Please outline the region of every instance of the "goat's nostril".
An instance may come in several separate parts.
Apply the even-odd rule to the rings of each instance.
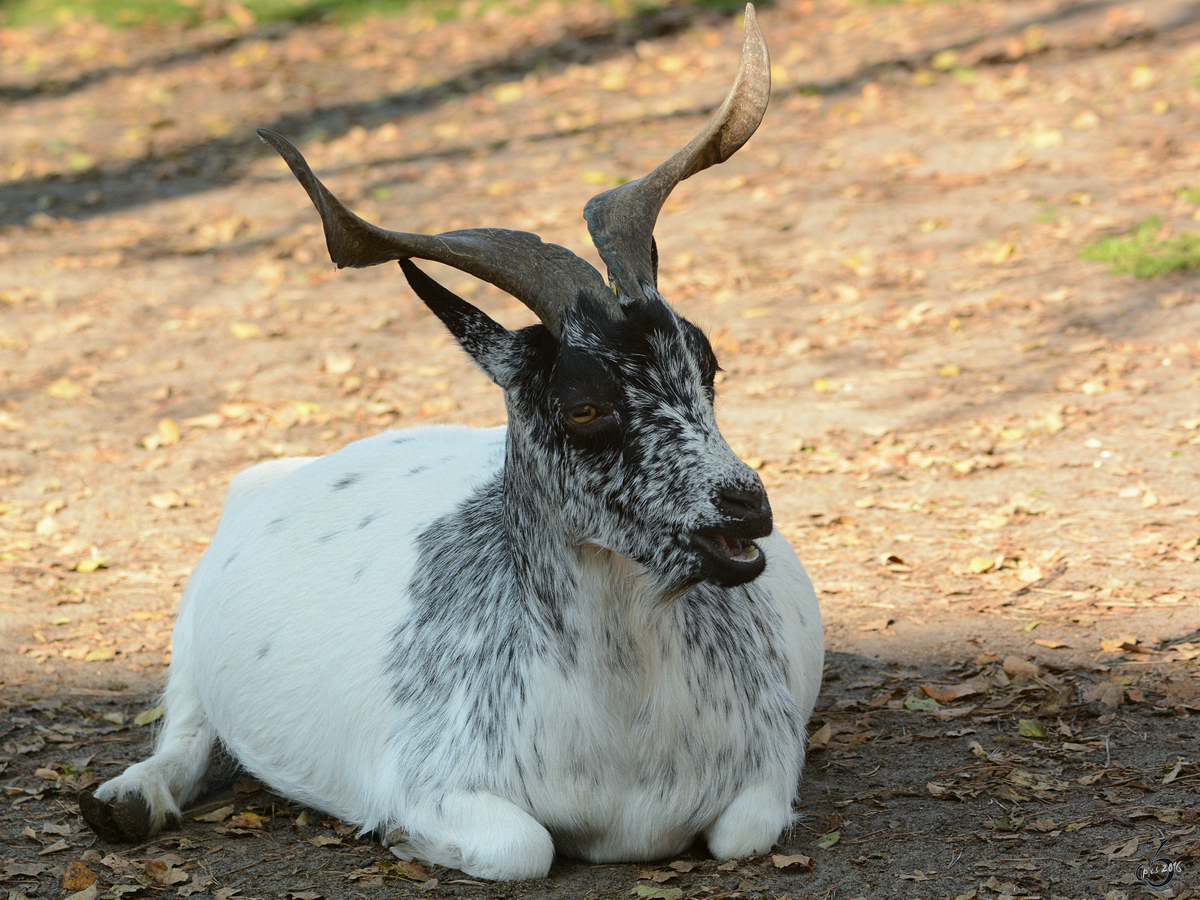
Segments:
[[[719,489],[715,498],[715,506],[720,514],[731,519],[745,519],[770,516],[770,507],[766,493],[761,485],[745,486],[724,486]]]

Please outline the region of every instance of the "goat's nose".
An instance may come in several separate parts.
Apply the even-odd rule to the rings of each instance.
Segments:
[[[752,485],[726,486],[719,488],[714,501],[715,507],[721,515],[730,519],[747,520],[771,516],[770,507],[766,492],[761,483]]]

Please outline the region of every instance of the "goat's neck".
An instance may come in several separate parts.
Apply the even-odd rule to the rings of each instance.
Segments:
[[[673,594],[668,595],[643,566],[619,554],[592,543],[577,533],[570,497],[557,487],[557,481],[514,461],[511,443],[505,468],[502,495],[504,529],[516,581],[529,601],[543,610],[554,627],[579,630],[615,615],[638,631],[649,627],[669,608]]]

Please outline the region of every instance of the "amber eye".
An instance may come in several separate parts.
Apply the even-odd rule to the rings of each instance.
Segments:
[[[574,423],[580,425],[585,425],[595,420],[599,414],[599,410],[594,406],[590,404],[581,404],[566,411],[567,417]]]

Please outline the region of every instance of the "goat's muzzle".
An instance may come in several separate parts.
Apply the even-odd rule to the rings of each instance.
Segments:
[[[772,512],[765,491],[759,484],[745,487],[728,487],[720,489],[714,499],[714,505],[721,518],[710,526],[698,529],[689,535],[692,545],[704,554],[705,560],[702,566],[705,578],[713,580],[726,587],[736,586],[752,580],[762,573],[766,560],[755,540],[768,536],[773,530]]]

